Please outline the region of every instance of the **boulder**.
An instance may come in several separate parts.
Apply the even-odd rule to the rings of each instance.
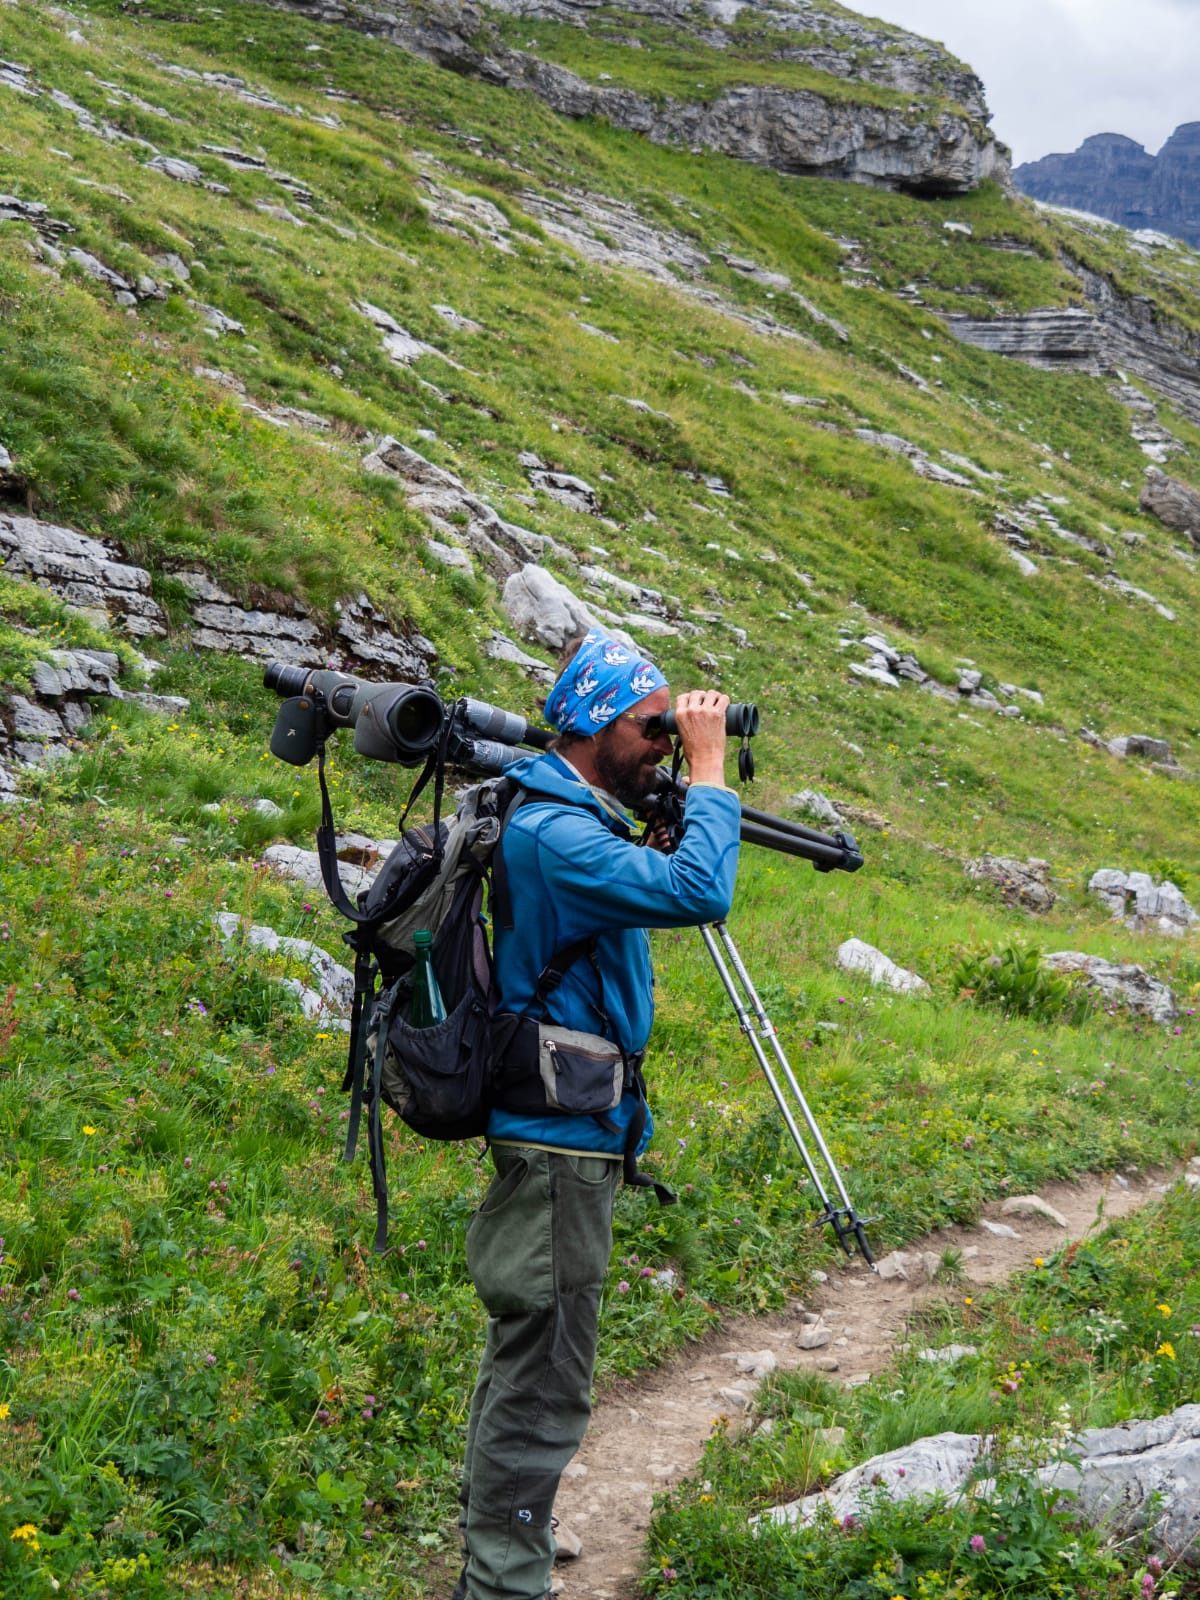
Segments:
[[[215,920],[221,939],[228,941],[240,934],[249,946],[306,962],[316,976],[320,998],[325,1006],[340,1011],[348,1011],[353,1000],[354,980],[352,972],[333,959],[327,952],[310,941],[279,934],[271,927],[246,923],[237,913],[218,913]]]
[[[564,584],[539,565],[527,563],[505,582],[502,598],[503,609],[521,635],[538,641],[551,650],[561,651],[570,640],[598,625],[598,616]],[[636,650],[633,640],[604,620],[604,625],[612,635]]]
[[[844,820],[831,800],[821,792],[811,789],[805,789],[789,797],[788,805],[830,828],[844,828]]]
[[[1075,1492],[1084,1515],[1092,1522],[1109,1524],[1124,1536],[1144,1529],[1151,1545],[1166,1556],[1194,1565],[1200,1562],[1200,1404],[1188,1404],[1166,1416],[1147,1421],[1133,1420],[1111,1427],[1087,1431],[1079,1442],[1079,1466],[1064,1462],[1042,1468],[1039,1475],[1045,1484]]]
[[[1127,873],[1119,869],[1099,869],[1088,882],[1088,890],[1118,919],[1124,919],[1126,925],[1135,931],[1159,931],[1176,937],[1186,934],[1200,919],[1179,889],[1168,879],[1156,884],[1149,874],[1139,872]]]
[[[560,503],[580,513],[596,516],[600,515],[600,504],[597,491],[582,479],[566,473],[543,469],[530,471],[530,481],[533,487]]]
[[[1107,1003],[1121,1006],[1160,1023],[1173,1022],[1177,1015],[1177,1007],[1173,993],[1167,985],[1151,976],[1137,964],[1114,964],[1100,957],[1079,952],[1064,951],[1047,954],[1044,958],[1045,965],[1055,972],[1082,974],[1087,987],[1093,990]]]
[[[977,860],[968,861],[965,867],[966,875],[975,881],[995,883],[1001,890],[1006,904],[1019,906],[1036,913],[1049,911],[1054,905],[1056,897],[1050,886],[1050,868],[1046,861],[1034,858],[1024,862],[1014,858],[986,854]]]
[[[918,975],[897,965],[883,953],[861,940],[853,938],[839,946],[836,959],[837,965],[844,970],[863,973],[875,984],[881,984],[901,993],[924,993],[929,991],[929,985]]]
[[[1139,503],[1142,509],[1173,531],[1187,535],[1195,545],[1200,546],[1200,491],[1181,481],[1169,476],[1156,467],[1147,469]]]
[[[1177,765],[1171,745],[1163,739],[1143,734],[1128,734],[1109,740],[1106,747],[1112,754],[1122,758],[1139,758],[1165,765]]]
[[[1178,1559],[1193,1565],[1200,1561],[1200,1404],[1188,1404],[1161,1418],[1125,1422],[1114,1427],[1088,1430],[1071,1442],[1070,1453],[1078,1461],[1057,1461],[1038,1469],[1042,1483],[1072,1493],[1083,1516],[1092,1524],[1103,1524],[1122,1538],[1143,1530],[1152,1548],[1169,1560]],[[837,1478],[829,1489],[771,1509],[764,1516],[779,1525],[808,1526],[826,1507],[835,1520],[869,1514],[872,1501],[883,1491],[894,1501],[958,1495],[988,1451],[984,1436],[943,1433],[875,1457]],[[984,1481],[975,1491],[986,1497],[989,1485]]]

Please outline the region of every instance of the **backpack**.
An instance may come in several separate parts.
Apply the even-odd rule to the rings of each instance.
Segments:
[[[388,1200],[381,1108],[387,1106],[421,1137],[452,1142],[482,1137],[502,1079],[506,1105],[540,1111],[554,1104],[539,1080],[540,1029],[536,1019],[498,1013],[488,928],[489,918],[507,904],[507,888],[498,848],[505,824],[527,796],[511,778],[497,777],[475,784],[461,793],[454,815],[442,821],[438,795],[433,823],[405,830],[372,883],[352,908],[338,877],[332,821],[317,836],[323,874],[330,899],[355,925],[342,936],[356,954],[348,1063],[342,1087],[351,1097],[344,1160],[353,1160],[366,1108],[368,1150],[377,1217],[375,1250],[386,1249]],[[415,962],[414,933],[422,928],[433,933],[431,956],[446,1012],[444,1021],[419,1029],[407,1021]],[[539,1013],[575,959],[594,950],[594,939],[577,941],[553,957],[541,974],[534,999]],[[596,1083],[597,1106],[609,1104],[623,1090],[608,1060],[610,1084]],[[615,1045],[599,1053],[619,1058]],[[583,1035],[595,1054],[596,1037]]]
[[[342,937],[355,953],[348,1064],[341,1088],[351,1096],[344,1160],[352,1161],[366,1108],[368,1153],[377,1215],[375,1251],[386,1250],[388,1202],[382,1107],[389,1106],[419,1135],[440,1141],[482,1138],[493,1106],[527,1114],[588,1114],[612,1129],[608,1115],[631,1088],[639,1095],[639,1111],[625,1131],[624,1181],[639,1187],[653,1187],[662,1204],[675,1200],[668,1189],[638,1171],[634,1148],[646,1118],[641,1052],[630,1057],[612,1039],[543,1021],[551,995],[576,961],[587,954],[600,978],[595,936],[580,939],[554,954],[538,976],[529,1014],[500,1012],[488,932],[489,922],[513,926],[500,844],[506,824],[528,796],[513,779],[500,775],[464,789],[452,817],[441,818],[444,760],[432,760],[407,802],[406,815],[430,774],[434,779],[432,823],[404,830],[370,887],[352,905],[340,880],[332,808],[324,773],[324,750],[317,750],[323,814],[316,838],[324,886],[333,905],[354,924]],[[432,932],[432,960],[446,1011],[444,1021],[417,1029],[407,1019],[416,959],[413,935],[422,928]]]

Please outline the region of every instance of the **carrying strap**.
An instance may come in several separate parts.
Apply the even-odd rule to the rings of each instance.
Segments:
[[[317,747],[318,775],[322,806],[321,819],[317,832],[317,848],[323,883],[331,904],[357,927],[366,924],[377,925],[388,920],[392,913],[390,906],[377,907],[367,914],[352,904],[341,881],[337,854],[336,829],[325,769],[328,728],[324,718],[319,715]],[[433,778],[433,818],[430,835],[434,842],[433,850],[423,870],[420,887],[431,881],[440,869],[444,852],[439,827],[444,790],[449,722],[444,723],[437,747],[430,755],[411,793],[400,820],[400,833],[414,802]],[[405,887],[409,897],[414,894],[412,881]]]
[[[678,1203],[678,1195],[665,1185],[640,1170],[637,1165],[637,1151],[648,1117],[648,1107],[640,1061],[632,1069],[630,1086],[637,1095],[637,1104],[625,1131],[622,1156],[623,1178],[626,1186],[642,1189],[652,1189],[660,1205],[669,1206]],[[598,1116],[596,1120],[610,1133],[620,1132],[618,1125],[607,1116]]]

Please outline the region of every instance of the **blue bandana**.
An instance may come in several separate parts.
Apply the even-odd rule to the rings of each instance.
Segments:
[[[668,683],[655,665],[597,628],[588,632],[573,658],[554,685],[545,704],[545,718],[558,732],[592,736],[622,713]]]

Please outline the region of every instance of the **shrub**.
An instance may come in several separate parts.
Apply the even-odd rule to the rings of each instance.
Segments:
[[[995,1007],[1010,1016],[1024,1016],[1043,1021],[1061,1020],[1074,1024],[1081,1023],[1092,1010],[1093,1000],[1076,975],[1058,974],[1044,967],[1040,949],[1012,943],[995,952],[979,951],[962,955],[954,971],[952,981],[959,995],[980,1005]]]

